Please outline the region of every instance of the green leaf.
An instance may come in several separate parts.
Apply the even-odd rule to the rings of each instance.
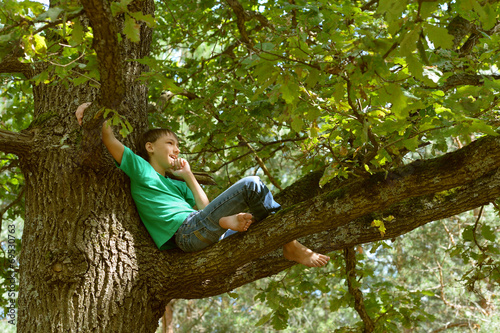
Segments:
[[[273,50],[275,46],[273,43],[259,43],[255,45],[255,47],[256,49],[265,51],[269,52]]]
[[[13,35],[12,33],[8,33],[10,34],[1,35],[0,38],[0,43],[2,43],[10,41],[12,39]]]
[[[88,81],[90,79],[87,77],[82,75],[80,76],[79,76],[73,79],[72,81],[75,86],[77,86]]]
[[[377,8],[377,12],[381,14],[385,14],[387,20],[390,22],[397,20],[402,14],[405,8],[406,8],[407,2],[406,0],[380,0]]]
[[[474,239],[473,231],[473,227],[472,226],[469,226],[465,227],[462,233],[462,236],[463,240],[467,242],[467,241],[472,242]]]
[[[417,42],[417,50],[420,57],[425,65],[429,66],[430,64],[429,60],[427,56],[425,48],[423,44],[423,40],[424,40],[423,34],[420,34],[419,38]]]
[[[374,227],[378,228],[379,232],[383,238],[386,232],[386,229],[383,221],[381,220],[376,219],[372,221],[371,226]]]
[[[265,324],[270,320],[273,313],[274,312],[270,312],[270,313],[262,317],[255,325],[257,327],[261,326]]]
[[[436,26],[428,24],[426,24],[424,29],[427,37],[434,44],[435,48],[449,49],[453,47],[453,36],[451,36],[446,28]]]
[[[177,86],[174,79],[169,78],[161,77],[162,86],[164,91],[170,91],[174,93],[180,93],[184,91],[183,89]]]
[[[417,138],[416,136],[414,137],[403,141],[403,143],[404,147],[408,149],[410,151],[414,151],[418,148],[419,144],[418,136]]]
[[[338,174],[338,163],[335,163],[328,165],[325,170],[321,179],[320,178],[319,186],[322,187],[326,184],[332,179],[336,177]]]
[[[137,21],[141,21],[146,23],[148,27],[153,27],[156,25],[156,21],[154,17],[153,16],[149,14],[145,15],[141,12],[134,12],[128,14],[133,17]]]
[[[470,127],[471,131],[476,132],[480,132],[488,135],[497,136],[499,135],[494,129],[491,125],[487,124],[484,120],[478,119],[474,119]]]
[[[261,61],[256,65],[254,70],[254,74],[256,77],[258,82],[263,83],[267,81],[271,77],[275,75],[274,72],[274,66],[272,62],[266,61]]]
[[[391,84],[387,87],[386,91],[388,98],[388,102],[392,104],[391,110],[395,116],[399,119],[407,119],[409,112],[407,108],[406,109],[408,99],[403,93],[399,85]]]
[[[239,294],[234,292],[230,292],[226,293],[229,294],[227,295],[234,299],[238,299],[239,298]]]
[[[400,51],[402,55],[406,56],[410,54],[416,49],[418,40],[420,35],[421,27],[422,26],[418,25],[412,30],[406,33],[406,34],[401,42],[400,47],[401,51]]]
[[[487,240],[493,242],[495,242],[496,238],[496,234],[494,230],[489,226],[487,225],[483,225],[481,229],[481,235]]]
[[[423,1],[419,3],[421,7],[420,8],[420,17],[423,19],[428,17],[432,15],[432,13],[436,11],[439,7],[439,2],[435,1]]]
[[[467,12],[472,10],[474,7],[475,2],[476,4],[476,0],[458,0],[457,2],[460,8],[463,12]]]
[[[484,83],[484,87],[488,89],[490,89],[496,92],[499,92],[500,90],[500,80],[497,80],[485,78]]]
[[[278,330],[282,330],[286,328],[287,328],[288,324],[287,322],[289,317],[288,313],[289,312],[283,309],[283,311],[276,311],[273,315],[271,319],[271,323],[274,329]]]
[[[125,18],[124,26],[123,31],[127,38],[131,40],[133,42],[139,42],[140,40],[140,25],[136,23],[135,19],[128,15],[126,15]]]
[[[129,121],[127,120],[120,119],[120,122],[121,128],[119,131],[120,135],[124,138],[125,138],[132,132],[133,128]]]
[[[44,37],[40,35],[35,35],[33,36],[35,48],[35,52],[39,54],[45,54],[46,50],[47,50],[47,46],[45,41],[45,37]]]
[[[297,116],[293,117],[291,125],[293,130],[296,132],[301,132],[304,127],[304,122],[301,118],[300,116]]]
[[[59,16],[59,15],[65,10],[59,7],[52,7],[45,12],[40,15],[35,19],[38,21],[43,21],[47,19],[49,19],[53,22],[56,21]]]
[[[344,99],[346,91],[346,88],[344,84],[342,83],[336,83],[334,87],[333,96],[336,102],[339,103]]]
[[[406,60],[410,73],[418,79],[422,80],[424,79],[423,72],[423,65],[414,55],[410,54],[406,56]]]
[[[128,10],[127,6],[133,1],[131,0],[123,0],[119,2],[112,2],[111,6],[111,10],[113,15],[116,16],[122,13],[128,13]]]
[[[72,36],[72,40],[71,38],[72,45],[77,45],[82,43],[84,35],[83,27],[81,24],[80,19],[76,18],[73,25]]]
[[[319,71],[313,68],[311,69],[309,69],[309,73],[305,82],[305,83],[308,88],[312,88],[316,85],[319,80]]]
[[[298,99],[300,92],[300,88],[294,83],[286,82],[280,86],[279,90],[282,94],[282,98],[286,101],[287,104],[294,104]]]
[[[489,30],[493,28],[495,26],[496,22],[497,15],[494,10],[489,3],[486,3],[483,7],[478,1],[474,2],[474,11],[479,15],[482,26],[484,30]]]
[[[435,293],[429,290],[425,290],[420,292],[422,293],[420,294],[427,296],[435,296]]]

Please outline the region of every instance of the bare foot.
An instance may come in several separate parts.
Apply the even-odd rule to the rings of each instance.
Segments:
[[[229,229],[240,232],[247,231],[249,227],[253,221],[253,217],[252,214],[246,213],[240,213],[231,216],[223,217],[219,219],[219,225],[225,229]]]
[[[284,257],[289,260],[295,261],[309,267],[320,267],[326,265],[330,258],[330,257],[317,253],[306,247],[297,241],[295,240],[291,242],[284,245],[283,248]]]

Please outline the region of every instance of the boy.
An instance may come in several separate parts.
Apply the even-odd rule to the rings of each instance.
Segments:
[[[116,139],[110,126],[105,121],[102,128],[102,141],[120,168],[131,178],[131,193],[142,221],[160,250],[172,248],[176,246],[187,252],[198,251],[218,241],[228,229],[240,232],[247,231],[253,220],[260,220],[282,208],[274,200],[270,191],[257,177],[247,177],[237,182],[210,203],[208,198],[191,171],[189,163],[179,156],[178,140],[176,134],[167,129],[154,129],[144,133],[140,142],[138,156]],[[284,257],[310,267],[325,266],[330,258],[312,251],[295,240],[283,246]],[[85,103],[79,106],[75,114],[81,126],[84,111],[92,103]],[[164,177],[167,170],[182,178],[184,182]],[[248,208],[252,214],[243,212]]]

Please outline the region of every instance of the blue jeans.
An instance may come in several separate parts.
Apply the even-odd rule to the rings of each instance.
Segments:
[[[198,251],[218,241],[227,230],[223,228],[219,225],[219,219],[223,217],[229,216],[243,212],[247,212],[251,213],[256,221],[262,220],[270,214],[279,210],[282,207],[274,201],[272,194],[257,176],[250,176],[242,179],[234,184],[211,202],[202,210],[190,214],[179,228],[175,235],[175,241],[178,247],[186,252],[191,252]]]

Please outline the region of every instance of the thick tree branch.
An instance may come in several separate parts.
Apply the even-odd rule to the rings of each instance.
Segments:
[[[468,201],[476,197],[483,197],[483,202],[474,207],[484,204],[484,195],[477,192],[487,192],[486,204],[500,195],[500,175],[497,170],[500,166],[500,137],[485,137],[461,149],[438,158],[426,161],[418,161],[385,175],[375,175],[363,181],[338,189],[320,194],[308,200],[296,204],[253,226],[248,232],[236,235],[199,253],[182,253],[174,251],[165,252],[159,256],[154,278],[161,285],[166,285],[161,276],[169,277],[169,284],[183,284],[189,282],[202,286],[207,285],[218,275],[233,274],[249,263],[280,247],[291,240],[319,233],[322,238],[309,237],[319,245],[313,247],[329,251],[339,249],[352,244],[370,242],[382,239],[377,229],[370,227],[370,219],[374,213],[381,212],[385,215],[390,207],[396,220],[386,224],[387,230],[385,237],[392,238],[416,228],[415,224],[425,223],[461,212],[450,206],[446,206],[446,216],[439,217],[439,210],[434,211],[429,216],[434,199],[429,200],[434,194],[477,182],[482,177],[490,177],[490,183],[486,185],[488,189],[468,194]],[[178,259],[182,268],[174,274],[169,274],[168,269],[162,263]],[[409,218],[413,224],[408,225],[404,220],[405,207],[412,208]],[[460,209],[471,206],[452,204]],[[431,207],[417,206],[425,202]],[[233,258],[233,260],[221,260],[220,258]],[[339,233],[344,227],[348,228],[343,233]],[[278,272],[268,268],[267,272]],[[415,220],[415,216],[420,216],[420,220]],[[460,188],[453,191],[463,192]],[[287,266],[285,261],[280,267]],[[211,293],[208,289],[202,293]]]
[[[96,51],[101,81],[101,97],[100,104],[111,109],[117,109],[125,96],[124,71],[124,61],[120,44],[118,40],[118,23],[112,13],[109,5],[107,1],[97,0],[82,0],[81,3],[84,8],[93,30],[94,38],[93,48]]]
[[[0,62],[0,73],[20,73],[30,79],[33,75],[33,69],[30,63],[23,63],[18,60],[17,56],[12,56],[10,55],[5,57]]]
[[[32,140],[32,135],[24,133],[18,133],[0,129],[0,151],[7,153],[11,153],[16,155],[21,156],[25,155],[29,153],[33,143]]]
[[[456,74],[449,77],[444,85],[439,88],[445,91],[457,87],[457,86],[470,85],[476,86],[483,85],[485,80],[496,80],[500,79],[500,75],[481,75],[462,73],[460,74]]]
[[[245,26],[245,22],[249,19],[247,14],[242,5],[236,0],[226,0],[226,1],[231,7],[237,18],[237,23],[238,29],[240,33],[242,41],[247,44],[251,43],[250,42]]]
[[[474,29],[474,25],[470,22],[462,17],[457,15],[450,22],[447,28],[449,34],[454,37],[453,44],[453,49],[457,48],[465,36],[469,35]]]
[[[381,240],[391,239],[407,233],[430,222],[446,218],[487,204],[500,196],[500,168],[473,182],[450,191],[442,192],[406,200],[392,206],[387,210],[366,215],[341,226],[302,238],[301,242],[316,251],[326,253],[353,246]],[[283,258],[281,250],[277,250],[240,267],[230,274],[213,278],[200,284],[199,294],[193,296],[194,298],[210,296],[220,294],[261,278],[273,275],[296,264]],[[386,224],[387,231],[382,239],[378,230],[370,226],[371,221],[376,217],[393,215],[395,219],[391,222]],[[233,247],[244,241],[243,235],[234,235],[241,238],[233,240]],[[230,238],[224,242],[229,243]],[[188,297],[185,295],[177,297]]]
[[[255,17],[260,23],[262,27],[272,27],[270,23],[265,16],[259,13],[245,10],[239,1],[235,0],[226,0],[226,1],[232,9],[237,18],[237,23],[238,29],[241,35],[242,41],[246,44],[251,44],[245,25],[245,22],[249,21]]]

